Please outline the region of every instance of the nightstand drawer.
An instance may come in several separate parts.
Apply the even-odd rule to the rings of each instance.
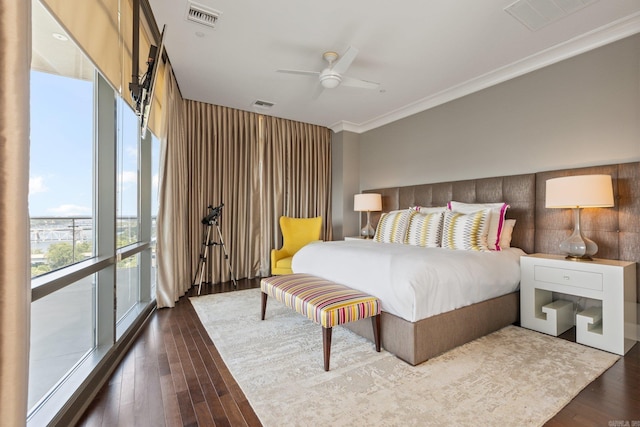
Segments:
[[[603,289],[603,275],[599,273],[549,267],[536,265],[534,268],[534,280],[544,282],[587,289],[602,291]]]

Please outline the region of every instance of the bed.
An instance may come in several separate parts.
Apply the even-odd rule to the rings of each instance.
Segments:
[[[517,220],[510,245],[529,253],[559,254],[558,245],[568,234],[573,227],[572,210],[544,209],[546,179],[562,176],[590,174],[609,174],[613,177],[616,205],[612,208],[583,211],[582,226],[584,233],[598,242],[598,257],[636,262],[638,310],[640,316],[640,230],[637,225],[640,214],[640,199],[637,192],[640,187],[640,162],[632,162],[534,173],[528,174],[367,190],[382,195],[384,212],[415,206],[443,206],[452,200],[471,203],[507,202],[510,206],[505,217]],[[398,312],[382,311],[382,344],[384,348],[410,364],[416,365],[453,348],[519,321],[519,292],[515,291],[423,318],[401,317]],[[373,341],[369,322],[354,322],[345,326]],[[379,221],[380,214],[371,213],[373,225]],[[331,266],[326,266],[320,276],[331,270]]]
[[[292,267],[295,272],[311,274],[334,282],[346,284],[351,288],[373,295],[381,300],[384,311],[410,322],[416,322],[442,313],[514,292],[519,288],[520,275],[519,258],[526,253],[518,248],[508,248],[501,251],[486,252],[425,247],[394,243],[380,243],[373,240],[347,240],[345,241],[319,242],[305,246],[295,256]]]
[[[522,175],[370,190],[383,195],[383,212],[406,209],[411,206],[444,206],[452,200],[468,203],[485,203],[506,202],[510,205],[505,217],[516,220],[509,250],[485,252],[459,251],[439,248],[427,248],[395,243],[383,243],[354,240],[318,243],[311,244],[295,255],[292,265],[294,272],[314,274],[377,296],[382,300],[382,344],[384,348],[410,364],[416,365],[455,347],[516,322],[519,317],[519,256],[534,251],[535,174]],[[373,341],[370,325],[362,321],[348,324],[348,328]],[[446,274],[470,277],[475,286],[463,288],[447,278]],[[449,266],[439,271],[426,269],[421,263],[424,258],[435,259],[435,265]],[[419,284],[428,275],[439,277],[430,285]],[[481,270],[470,270],[464,266],[472,263]],[[416,304],[416,297],[428,303]],[[372,218],[376,222],[380,219],[378,215]]]

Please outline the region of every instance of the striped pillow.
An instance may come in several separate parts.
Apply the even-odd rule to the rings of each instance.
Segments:
[[[408,229],[405,241],[406,244],[427,247],[440,247],[442,238],[442,233],[444,212],[436,212],[427,214],[415,212],[410,216]]]
[[[488,251],[487,240],[487,232],[491,209],[485,209],[468,214],[450,211],[445,213],[444,218],[442,245],[443,248],[464,250]]]
[[[491,211],[487,233],[488,234],[487,243],[490,250],[501,250],[500,244],[502,231],[504,227],[505,215],[507,210],[510,206],[506,203],[467,203],[452,201],[450,201],[448,205],[450,210],[467,214],[484,209],[490,209]]]
[[[411,212],[408,210],[399,210],[387,213],[383,213],[378,223],[374,238],[376,242],[391,243],[404,243]]]

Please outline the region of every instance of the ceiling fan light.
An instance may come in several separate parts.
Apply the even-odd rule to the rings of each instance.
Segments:
[[[323,87],[330,89],[337,87],[340,83],[340,79],[333,77],[329,77],[331,78],[324,79],[322,82]]]
[[[328,89],[331,89],[336,87],[340,84],[341,80],[340,76],[338,75],[333,74],[329,74],[327,75],[321,76],[320,79],[322,86]]]

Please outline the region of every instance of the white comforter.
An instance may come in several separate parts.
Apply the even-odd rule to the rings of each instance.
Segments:
[[[292,263],[293,273],[308,273],[342,284],[378,297],[382,301],[382,310],[413,322],[461,307],[516,291],[519,287],[520,275],[520,256],[526,254],[516,247],[500,251],[483,252],[429,248],[408,245],[376,242],[368,240],[348,240],[346,241],[320,242],[307,245],[295,254]]]

